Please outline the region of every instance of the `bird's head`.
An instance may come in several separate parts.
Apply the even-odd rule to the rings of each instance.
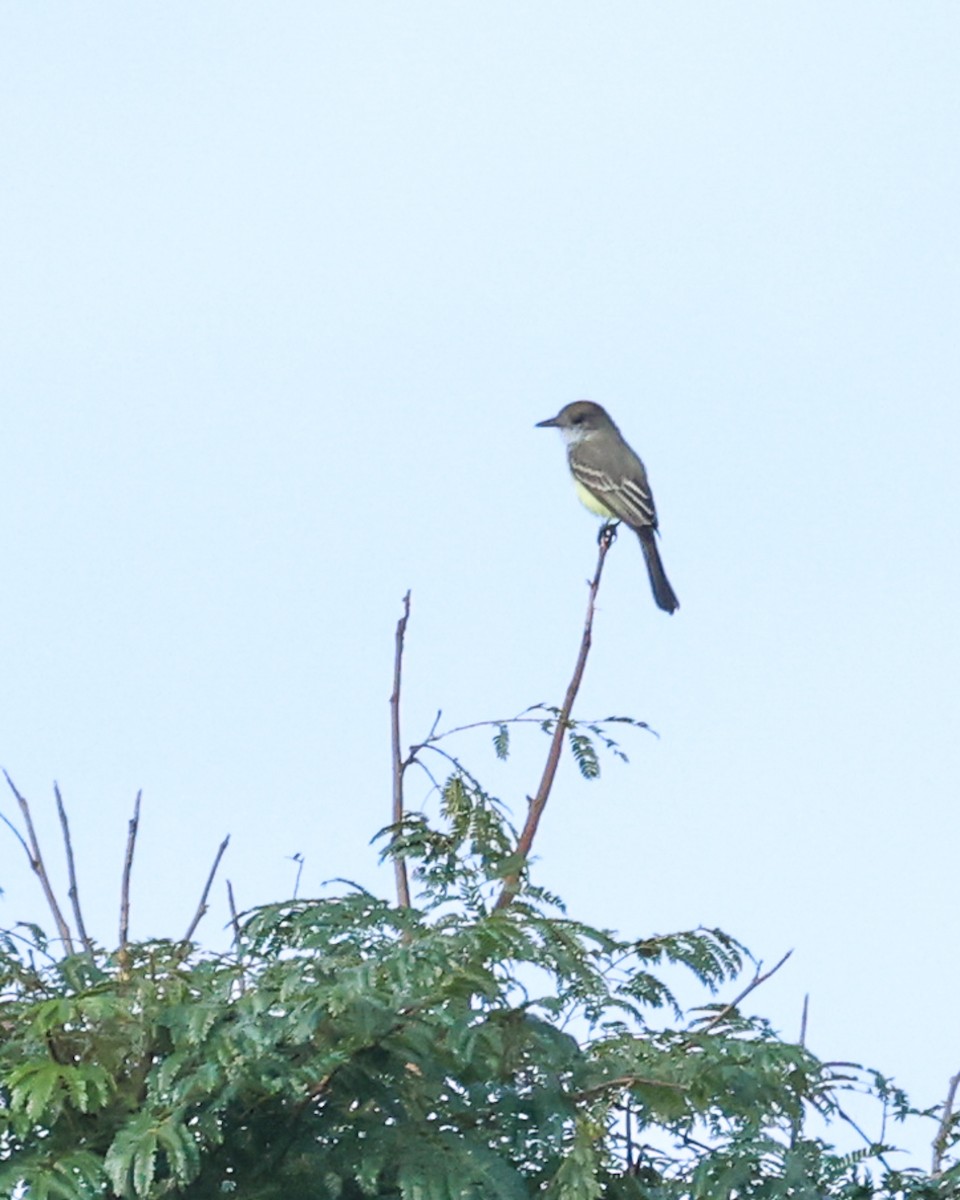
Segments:
[[[537,423],[537,427],[548,427],[557,428],[568,443],[579,442],[606,428],[615,427],[606,411],[598,404],[585,400],[581,400],[565,405],[556,416]]]

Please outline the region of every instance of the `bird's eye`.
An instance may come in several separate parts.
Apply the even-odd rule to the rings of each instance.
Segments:
[[[583,419],[583,415],[579,415],[573,418],[573,423],[578,424],[582,423]]]

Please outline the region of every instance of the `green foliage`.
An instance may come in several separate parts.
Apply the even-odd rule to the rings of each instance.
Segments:
[[[827,1067],[801,1047],[782,1041],[766,1022],[709,999],[733,984],[749,957],[742,946],[719,930],[701,929],[630,939],[578,922],[528,880],[502,806],[457,759],[439,787],[440,817],[434,824],[418,813],[385,832],[388,854],[404,857],[418,886],[418,908],[402,909],[364,891],[265,906],[247,915],[229,954],[160,941],[56,959],[38,928],[5,934],[0,947],[0,1197],[58,1200],[238,1197],[242,1200],[511,1200],[541,1196],[566,1200],[787,1200],[931,1200],[960,1194],[960,1168],[947,1162],[957,1127],[943,1130],[944,1170],[938,1177],[890,1169],[884,1146],[844,1155],[804,1131],[810,1112],[835,1118],[849,1085],[868,1090],[896,1121],[914,1113],[904,1095],[883,1077]],[[597,725],[569,731],[581,767],[598,762],[592,738],[616,754]],[[674,989],[682,978],[707,993],[693,1020],[685,1017]],[[510,907],[495,907],[503,878],[518,871],[522,889]],[[507,727],[497,725],[495,752],[509,753]]]

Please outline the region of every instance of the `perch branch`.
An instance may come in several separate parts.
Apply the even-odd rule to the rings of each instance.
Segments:
[[[133,859],[139,823],[142,792],[138,791],[135,802],[133,815],[128,824],[128,835],[124,859],[121,884],[119,947],[121,951],[125,948],[128,942],[130,902],[130,883]]]
[[[241,929],[239,917],[231,881],[227,879],[226,885],[231,925],[240,973],[238,979],[239,990],[241,994],[245,993],[246,985],[243,964],[243,952],[241,940]]]
[[[31,868],[39,879],[61,939],[67,951],[71,955],[75,952],[70,930],[55,896],[41,853],[28,802],[18,791],[8,773],[4,770],[4,776],[19,805],[26,826],[29,845],[18,833],[22,845],[24,845]]]
[[[933,1155],[931,1173],[935,1176],[941,1175],[943,1168],[943,1160],[946,1153],[950,1126],[952,1121],[955,1101],[960,1080],[960,1071],[950,1079],[947,1093],[943,1106],[943,1111],[937,1133],[933,1141]]]
[[[201,920],[208,910],[208,897],[220,862],[227,848],[230,839],[228,834],[219,846],[207,879],[195,914],[182,939],[182,943],[189,943]]]
[[[395,639],[395,652],[393,682],[393,690],[390,698],[393,784],[392,809],[392,823],[397,831],[393,837],[397,838],[403,817],[403,776],[405,765],[401,754],[400,724],[401,671],[405,634],[410,612],[410,590],[403,596],[403,614],[397,624]],[[393,855],[398,907],[410,908],[410,891],[405,859],[399,851],[395,850]]]
[[[615,534],[612,528],[606,526],[600,538],[597,564],[594,576],[589,585],[588,602],[582,638],[575,666],[554,731],[542,777],[536,795],[531,799],[525,823],[516,846],[517,867],[504,879],[503,887],[495,904],[497,910],[507,907],[519,891],[520,873],[528,858],[537,829],[551,790],[558,766],[571,711],[581,683],[592,640],[592,629],[596,599],[606,556],[613,542]]]
[[[769,971],[763,974],[759,973],[762,962],[758,967],[757,972],[748,986],[720,1011],[713,1016],[698,1032],[704,1033],[713,1028],[738,1007],[741,1002],[753,991],[778,971],[792,955],[793,951],[791,948]]]
[[[68,895],[70,899],[79,936],[87,952],[92,954],[94,950],[93,944],[86,931],[81,911],[72,842],[67,816],[58,785],[55,781],[54,791],[58,813],[63,833],[68,870],[69,886]]]
[[[231,881],[227,880],[226,884],[231,923],[235,943],[239,948],[241,936],[241,932],[238,913]]]

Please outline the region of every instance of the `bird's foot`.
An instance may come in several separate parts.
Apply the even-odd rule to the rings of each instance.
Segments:
[[[619,521],[604,522],[598,534],[598,545],[604,545],[608,550],[616,539]]]

